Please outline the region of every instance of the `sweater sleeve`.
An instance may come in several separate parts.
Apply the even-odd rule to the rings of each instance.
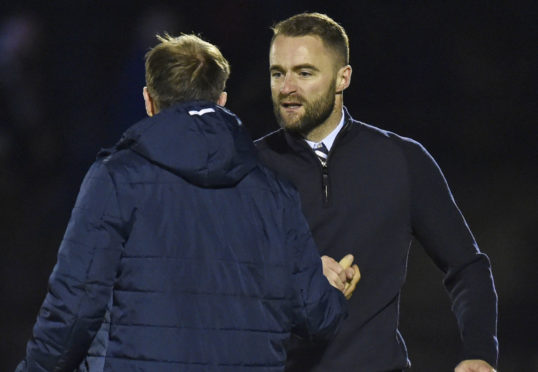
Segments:
[[[27,345],[26,359],[19,365],[17,371],[74,371],[86,354],[90,344],[102,322],[108,302],[111,296],[113,284],[120,258],[123,240],[115,187],[105,165],[101,162],[96,162],[89,170],[83,182],[67,228],[59,249],[57,262],[49,279],[48,291],[39,312],[33,331],[33,335]]]
[[[448,185],[438,165],[428,152],[418,143],[410,142],[407,149],[411,194],[411,216],[413,232],[415,236],[435,263],[445,274],[443,282],[452,302],[452,309],[456,317],[463,343],[463,359],[483,359],[493,366],[497,364],[498,352],[497,329],[497,298],[489,259],[479,248],[464,218],[456,204]]]
[[[299,195],[295,191],[284,213],[285,223],[289,228],[287,232],[286,241],[293,260],[293,271],[292,275],[297,304],[295,314],[296,315],[294,332],[303,337],[310,339],[328,339],[335,335],[340,325],[341,321],[347,317],[347,302],[343,294],[338,290],[330,285],[323,273],[321,259],[305,218],[301,211]]]

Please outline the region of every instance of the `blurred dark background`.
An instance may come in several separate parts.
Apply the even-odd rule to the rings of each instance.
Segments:
[[[302,11],[325,12],[344,26],[351,40],[352,86],[345,92],[345,104],[355,118],[421,141],[437,159],[482,250],[491,257],[499,298],[500,371],[538,371],[538,282],[536,273],[537,245],[537,109],[537,12],[533,1],[412,2],[408,1],[244,1],[98,2],[84,0],[8,4],[0,5],[0,180],[2,262],[0,284],[2,301],[0,371],[12,371],[25,352],[25,344],[47,287],[47,281],[81,181],[99,148],[113,145],[125,129],[145,115],[141,91],[144,84],[143,54],[156,43],[155,33],[195,32],[219,47],[232,64],[232,74],[228,86],[228,107],[240,116],[254,139],[276,128],[271,109],[268,67],[268,48],[272,23]],[[411,371],[451,371],[459,359],[458,331],[441,281],[442,276],[417,243],[412,245],[407,282],[402,295],[401,326],[413,364]]]

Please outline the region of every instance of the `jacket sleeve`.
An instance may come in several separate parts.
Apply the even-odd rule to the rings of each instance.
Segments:
[[[303,337],[310,339],[324,339],[332,337],[338,331],[341,321],[347,317],[347,301],[342,293],[330,285],[323,273],[321,259],[305,218],[301,211],[299,195],[295,191],[284,213],[285,223],[288,228],[286,239],[289,251],[292,252],[293,268],[293,281],[297,304],[295,314],[296,315],[294,332]]]
[[[33,335],[27,345],[27,353],[24,361],[20,363],[17,371],[74,371],[86,354],[90,344],[101,324],[112,292],[112,288],[120,258],[123,240],[115,186],[103,162],[96,162],[89,170],[83,182],[66,231],[58,252],[57,262],[49,279],[48,290],[33,329]]]
[[[448,185],[439,167],[429,153],[419,143],[411,143],[408,148],[411,195],[411,213],[413,233],[436,264],[444,273],[444,284],[450,296],[453,311],[456,316],[463,344],[463,359],[483,359],[493,366],[497,364],[498,352],[497,329],[497,297],[489,258],[481,252],[464,218],[456,204]]]

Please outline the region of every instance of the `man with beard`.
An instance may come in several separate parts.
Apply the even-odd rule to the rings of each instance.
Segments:
[[[352,253],[361,267],[362,278],[349,305],[349,317],[335,339],[328,343],[311,343],[296,337],[289,355],[288,371],[400,371],[410,366],[404,341],[398,330],[399,296],[404,283],[409,246],[413,237],[420,241],[433,261],[445,273],[444,284],[450,296],[463,343],[462,360],[456,368],[457,372],[492,371],[497,362],[498,348],[496,335],[497,299],[488,257],[480,251],[450,192],[441,170],[422,145],[412,140],[355,120],[349,114],[343,104],[343,91],[349,86],[352,70],[349,64],[348,38],[343,28],[328,16],[316,13],[302,13],[275,25],[270,48],[270,75],[274,112],[281,129],[257,141],[261,159],[272,168],[293,182],[301,195],[303,209],[323,258],[324,268],[345,281],[350,279],[334,259]]]

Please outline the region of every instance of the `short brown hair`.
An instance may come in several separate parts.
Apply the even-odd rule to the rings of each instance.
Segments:
[[[147,52],[145,57],[146,83],[149,93],[152,98],[157,109],[160,110],[180,102],[196,100],[204,100],[216,102],[223,90],[230,73],[230,66],[217,47],[192,34],[175,37],[165,34],[165,36],[156,35],[160,43]]]
[[[281,35],[295,37],[311,35],[318,36],[322,40],[326,47],[330,48],[337,52],[343,66],[349,64],[349,42],[348,37],[343,27],[327,15],[319,13],[302,13],[293,16],[278,23],[272,28],[274,34],[271,42],[271,46],[277,36]]]

